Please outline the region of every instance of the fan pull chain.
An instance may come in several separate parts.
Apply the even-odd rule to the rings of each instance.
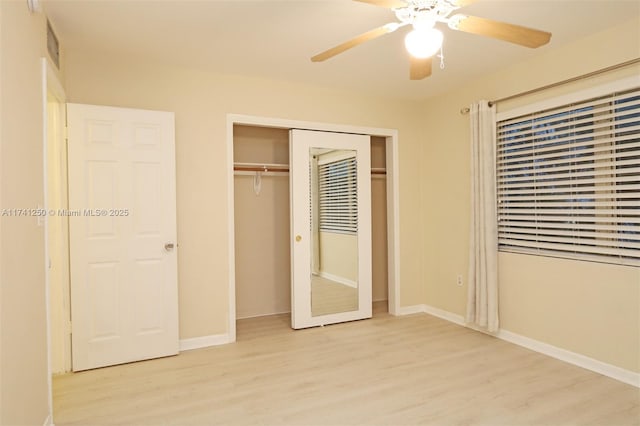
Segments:
[[[441,45],[440,49],[440,53],[441,54],[437,55],[440,59],[440,69],[444,69],[445,68],[444,59],[443,47]]]

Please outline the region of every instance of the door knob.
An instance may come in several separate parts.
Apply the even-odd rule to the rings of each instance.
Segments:
[[[166,243],[165,242],[164,247],[166,251],[170,251],[174,249],[174,243]]]
[[[302,239],[303,238],[299,235],[295,235],[297,236],[295,238],[296,242],[300,242]]]

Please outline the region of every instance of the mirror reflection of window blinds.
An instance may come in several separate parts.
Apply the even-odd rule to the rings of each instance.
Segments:
[[[319,225],[320,231],[352,234],[356,234],[358,226],[357,215],[357,164],[355,156],[324,164],[319,164],[318,169],[319,193]]]

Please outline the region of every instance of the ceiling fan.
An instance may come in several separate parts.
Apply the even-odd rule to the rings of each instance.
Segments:
[[[431,75],[432,63],[432,58],[442,46],[443,37],[442,32],[434,28],[436,23],[445,23],[451,29],[494,38],[531,48],[536,48],[546,44],[550,41],[551,33],[521,26],[478,17],[460,14],[450,15],[455,11],[476,1],[477,0],[353,0],[392,9],[399,21],[390,23],[362,34],[312,57],[312,62],[319,62],[324,61],[365,42],[395,31],[400,28],[409,25],[413,25],[413,30],[406,35],[405,45],[410,54],[410,80],[421,80]]]

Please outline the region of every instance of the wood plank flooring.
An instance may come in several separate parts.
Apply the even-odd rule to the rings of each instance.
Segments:
[[[181,353],[177,356],[54,377],[54,421],[57,426],[72,425],[604,425],[640,425],[640,389],[424,314],[396,318],[381,311],[378,305],[373,319],[324,327],[294,331],[289,328],[289,315],[280,315],[238,321],[238,343]]]

